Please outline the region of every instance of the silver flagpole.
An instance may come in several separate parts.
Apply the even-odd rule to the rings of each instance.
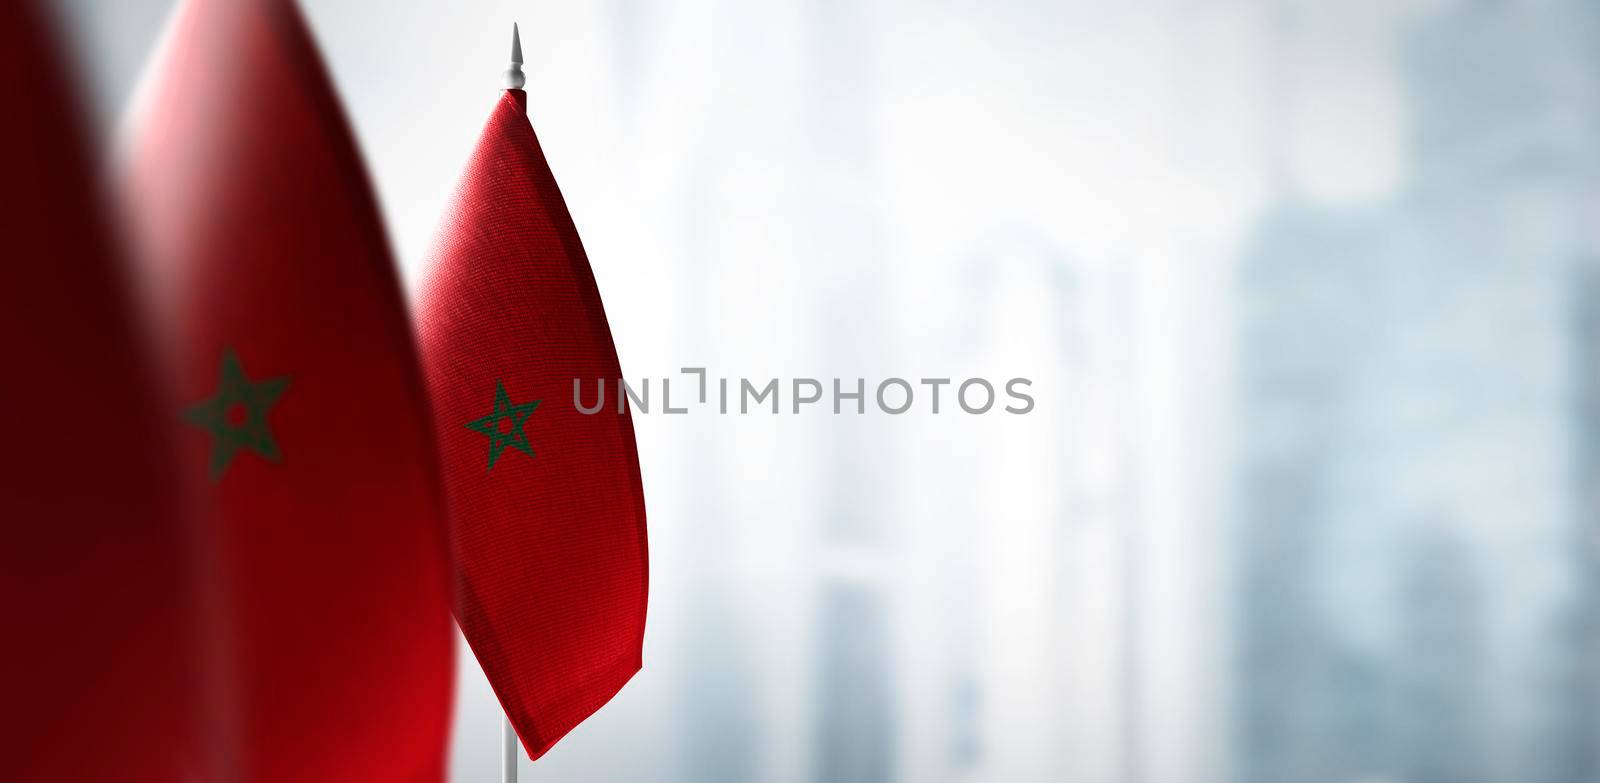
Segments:
[[[502,719],[501,746],[501,783],[517,783],[518,775],[519,739],[508,716],[503,714]],[[525,76],[522,70],[523,58],[518,27],[514,22],[512,50],[509,68],[504,73],[504,88],[515,90],[524,88]]]
[[[520,34],[517,26],[514,22],[513,31],[512,53],[509,67],[504,73],[504,89],[518,90],[523,89],[526,81],[522,66],[524,62],[520,40]]]
[[[519,739],[508,717],[503,715],[502,720],[501,750],[502,752],[501,783],[518,783],[518,773]]]

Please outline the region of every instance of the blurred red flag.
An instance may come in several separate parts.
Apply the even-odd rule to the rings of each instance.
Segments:
[[[4,693],[3,752],[6,779],[24,781],[110,780],[143,781],[206,780],[205,743],[198,737],[198,634],[193,608],[194,564],[160,397],[125,280],[80,115],[38,7],[30,1],[0,3],[0,90],[12,110],[0,125],[0,203],[4,203],[4,284],[0,286],[0,353],[6,360],[0,384],[0,427],[7,455],[0,510],[7,534],[0,556],[0,587],[7,603],[0,624],[7,641],[0,659],[0,693]]]
[[[288,0],[190,0],[178,20],[137,128],[129,198],[174,375],[184,471],[199,487],[206,521],[217,533],[234,702],[242,723],[234,743],[239,778],[246,781],[426,781],[443,779],[454,674],[447,560],[431,428],[406,315],[373,195],[335,95],[299,13]]]
[[[525,111],[525,92],[508,90],[493,111],[450,208],[420,298],[418,317],[428,387],[434,404],[453,537],[460,625],[529,754],[535,759],[612,697],[640,667],[648,578],[644,499],[631,418],[613,405],[587,416],[573,405],[574,379],[582,379],[592,394],[600,378],[613,385],[622,374],[591,267]]]

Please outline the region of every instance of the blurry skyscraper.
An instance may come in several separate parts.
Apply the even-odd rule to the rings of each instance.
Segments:
[[[1567,779],[1600,780],[1600,654],[1600,567],[1600,265],[1589,263],[1584,274],[1571,289],[1575,304],[1573,357],[1576,389],[1576,494],[1572,530],[1567,537],[1574,576],[1573,595],[1549,641],[1566,655],[1553,679],[1552,688],[1560,702],[1555,716],[1565,729],[1553,762]]]
[[[1238,636],[1236,649],[1238,780],[1257,783],[1362,779],[1383,772],[1387,751],[1363,740],[1363,724],[1381,735],[1382,708],[1374,701],[1379,662],[1340,630],[1322,584],[1340,579],[1371,584],[1375,575],[1367,563],[1328,561],[1339,518],[1341,467],[1352,458],[1344,438],[1360,415],[1356,386],[1363,347],[1374,341],[1362,319],[1362,274],[1378,263],[1377,256],[1371,216],[1329,214],[1292,202],[1267,217],[1241,267],[1239,329],[1241,434],[1239,440],[1236,601]]]
[[[880,302],[885,298],[881,266],[858,261],[883,256],[878,213],[879,163],[874,135],[878,75],[874,10],[846,0],[809,0],[800,6],[800,21],[807,29],[801,116],[813,168],[817,173],[800,193],[808,254],[832,270],[818,294],[824,318],[815,324],[826,347],[824,366],[846,392],[861,391],[861,400],[834,400],[835,388],[823,389],[824,399],[852,417],[863,404],[870,415],[875,405],[875,369],[885,360]],[[884,458],[885,444],[878,421],[865,419],[856,426],[829,431],[820,454],[821,512],[818,522],[821,551],[815,635],[818,643],[811,776],[818,783],[875,783],[894,779],[898,743],[890,645],[896,623],[885,579],[896,543],[886,504],[896,476],[896,461]]]
[[[1399,587],[1400,608],[1405,618],[1397,651],[1394,705],[1401,721],[1397,731],[1399,776],[1409,783],[1474,783],[1491,779],[1485,756],[1489,707],[1480,690],[1488,648],[1483,626],[1484,584],[1473,553],[1466,548],[1447,518],[1421,521],[1404,546],[1407,552],[1406,572]]]
[[[1595,13],[1583,2],[1454,2],[1423,14],[1399,40],[1410,131],[1408,175],[1394,198],[1335,210],[1288,195],[1262,220],[1240,268],[1236,611],[1236,765],[1241,780],[1281,783],[1348,779],[1582,781],[1594,779],[1577,760],[1592,740],[1556,680],[1594,652],[1581,638],[1595,598],[1572,555],[1573,531],[1594,524],[1580,504],[1588,494],[1583,395],[1595,338],[1574,327],[1575,288],[1592,273],[1597,146]]]

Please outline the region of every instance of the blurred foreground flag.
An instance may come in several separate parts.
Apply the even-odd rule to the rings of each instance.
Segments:
[[[288,0],[190,0],[182,10],[136,122],[129,201],[172,370],[183,471],[196,485],[205,522],[218,538],[219,598],[227,618],[229,692],[242,724],[232,748],[242,781],[436,781],[443,778],[454,673],[447,558],[432,433],[412,339],[377,209],[350,133],[303,20]]]
[[[111,233],[95,163],[59,59],[46,37],[41,10],[32,0],[0,2],[0,92],[12,110],[0,124],[0,201],[4,206],[4,283],[0,285],[0,428],[7,456],[0,491],[0,520],[7,534],[0,550],[1,634],[8,640],[0,660],[4,779],[19,781],[210,781],[198,728],[197,625],[191,610],[194,565],[161,398]]]
[[[454,548],[460,626],[528,752],[535,759],[612,697],[640,667],[647,594],[647,553],[643,494],[631,418],[613,406],[587,416],[573,404],[574,381],[615,383],[622,375],[599,294],[580,240],[528,119],[525,92],[510,88],[497,101],[445,218],[420,296],[418,315],[424,362],[440,442]],[[511,86],[521,87],[521,72],[513,66]]]

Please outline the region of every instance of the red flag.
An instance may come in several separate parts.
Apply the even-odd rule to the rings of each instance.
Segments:
[[[243,722],[235,741],[240,778],[247,781],[423,781],[443,778],[454,669],[448,576],[431,428],[405,312],[377,209],[349,130],[302,18],[287,0],[190,0],[179,20],[136,136],[130,198],[174,371],[184,471],[200,485],[208,523],[217,531],[236,701]]]
[[[197,628],[192,608],[194,562],[157,387],[128,292],[75,103],[32,1],[0,3],[0,86],[12,110],[0,125],[0,199],[5,211],[4,285],[0,285],[0,353],[6,364],[0,383],[0,433],[4,433],[6,479],[0,502],[7,537],[0,555],[0,589],[7,598],[0,629],[8,640],[0,664],[0,693],[5,693],[4,779],[24,781],[93,780],[162,781],[208,779],[198,727]]]
[[[574,381],[616,383],[621,371],[592,270],[525,111],[526,93],[509,89],[494,108],[445,221],[417,309],[424,361],[442,456],[453,540],[460,625],[530,756],[536,758],[611,698],[640,667],[647,598],[647,555],[643,493],[631,418],[614,407],[586,416],[573,405]]]

